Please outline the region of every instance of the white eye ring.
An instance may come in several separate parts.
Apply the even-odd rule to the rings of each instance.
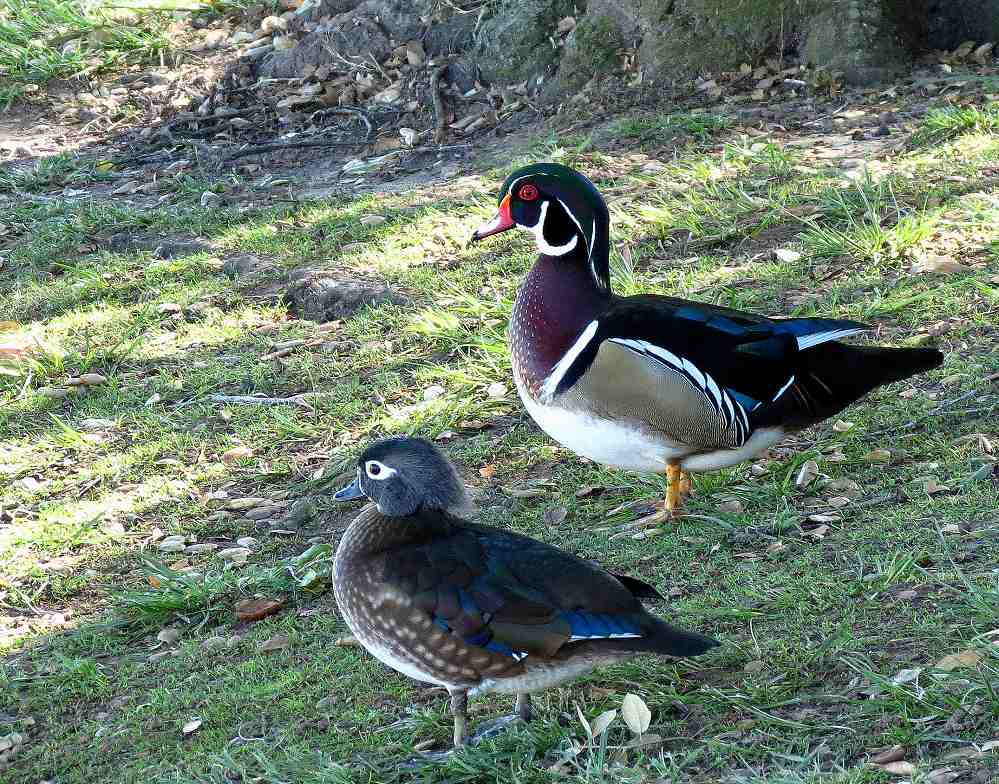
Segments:
[[[397,474],[396,470],[376,460],[370,460],[365,463],[365,472],[369,478],[378,481],[387,479]]]

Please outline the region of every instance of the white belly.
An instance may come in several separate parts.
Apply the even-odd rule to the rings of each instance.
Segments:
[[[638,428],[619,422],[593,416],[587,413],[542,404],[532,399],[515,374],[516,385],[521,398],[530,415],[545,433],[575,453],[606,466],[644,473],[665,473],[667,462],[678,459],[683,470],[696,472],[714,470],[734,465],[748,459],[781,439],[785,432],[778,428],[755,431],[743,447],[696,454],[691,446],[661,438],[655,438]]]

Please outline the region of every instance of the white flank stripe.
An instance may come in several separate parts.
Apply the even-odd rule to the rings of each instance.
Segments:
[[[832,341],[858,334],[867,331],[865,328],[851,328],[847,329],[832,330],[805,336],[797,337],[797,342],[799,351],[807,349],[823,343]]]
[[[708,390],[712,396],[715,402],[715,408],[720,412],[723,406],[721,391],[717,384],[711,376],[707,374],[706,378],[708,387]]]
[[[636,633],[614,633],[616,634],[602,635],[574,635],[569,638],[569,641],[578,641],[592,639],[609,639],[632,638],[637,638],[643,636]]]
[[[595,320],[590,322],[567,352],[562,357],[542,384],[539,397],[543,403],[550,403],[555,394],[558,386],[568,370],[593,338],[599,326],[599,322]]]
[[[706,390],[706,386],[707,386],[704,374],[692,363],[687,358],[682,359],[684,369],[695,379],[702,390]]]
[[[730,395],[726,393],[723,399],[724,399],[725,407],[728,412],[729,422],[730,425],[735,422],[735,413]]]
[[[772,402],[776,402],[795,380],[795,375],[793,374],[785,384],[784,384],[774,397]]]

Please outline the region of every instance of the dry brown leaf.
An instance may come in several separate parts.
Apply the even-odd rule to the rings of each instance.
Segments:
[[[983,657],[981,652],[975,649],[969,649],[961,652],[947,655],[942,658],[934,665],[936,669],[947,671],[951,671],[956,669],[974,667],[978,665]]]
[[[744,506],[738,499],[730,499],[722,502],[718,505],[718,511],[725,513],[731,513],[736,514],[744,512]]]
[[[815,460],[807,460],[802,465],[795,480],[795,487],[799,489],[803,489],[813,482],[818,475],[819,471],[818,465]]]
[[[943,255],[930,255],[916,263],[911,270],[914,274],[939,273],[946,274],[953,274],[970,271],[970,268],[960,262],[949,256]]]
[[[479,469],[480,476],[486,479],[491,479],[496,475],[497,469],[495,464],[487,464]]]
[[[911,763],[907,761],[896,761],[881,765],[877,765],[878,768],[892,775],[901,776],[906,776],[911,775],[916,772],[916,767]]]
[[[568,510],[562,506],[551,508],[543,512],[543,520],[547,525],[554,526],[559,524],[566,519]]]
[[[930,496],[941,493],[950,492],[951,488],[942,484],[935,478],[931,478],[924,481],[923,486],[924,491]]]
[[[905,747],[900,745],[896,745],[881,751],[872,756],[870,761],[875,764],[885,764],[902,760],[905,758],[907,752]]]
[[[651,722],[651,713],[645,702],[637,695],[629,693],[624,696],[621,710],[623,719],[634,735],[641,736],[648,728]]]
[[[882,462],[890,462],[892,454],[889,450],[883,449],[875,449],[863,456],[865,462],[873,463]]]
[[[279,599],[245,599],[236,603],[234,609],[238,619],[242,621],[256,621],[275,613],[278,612],[283,605],[283,601]]]
[[[278,634],[264,641],[258,646],[258,650],[262,652],[271,652],[281,650],[287,648],[290,644],[290,637],[286,634]]]
[[[254,450],[246,445],[240,444],[223,453],[222,460],[227,463],[234,463],[240,460],[254,457]]]

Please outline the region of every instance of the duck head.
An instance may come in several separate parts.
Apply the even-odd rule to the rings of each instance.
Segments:
[[[609,290],[609,216],[605,202],[591,181],[574,169],[555,163],[541,163],[523,167],[510,174],[501,187],[498,197],[499,209],[493,219],[478,229],[471,238],[474,242],[516,227],[532,232],[541,255],[568,261],[575,260],[587,265],[598,287]]]
[[[422,439],[402,437],[386,439],[372,444],[359,456],[356,480],[333,495],[336,501],[348,501],[367,496],[382,514],[391,517],[401,517],[411,515],[423,510],[438,510],[461,516],[470,513],[473,508],[465,487],[452,463],[434,444]]]

